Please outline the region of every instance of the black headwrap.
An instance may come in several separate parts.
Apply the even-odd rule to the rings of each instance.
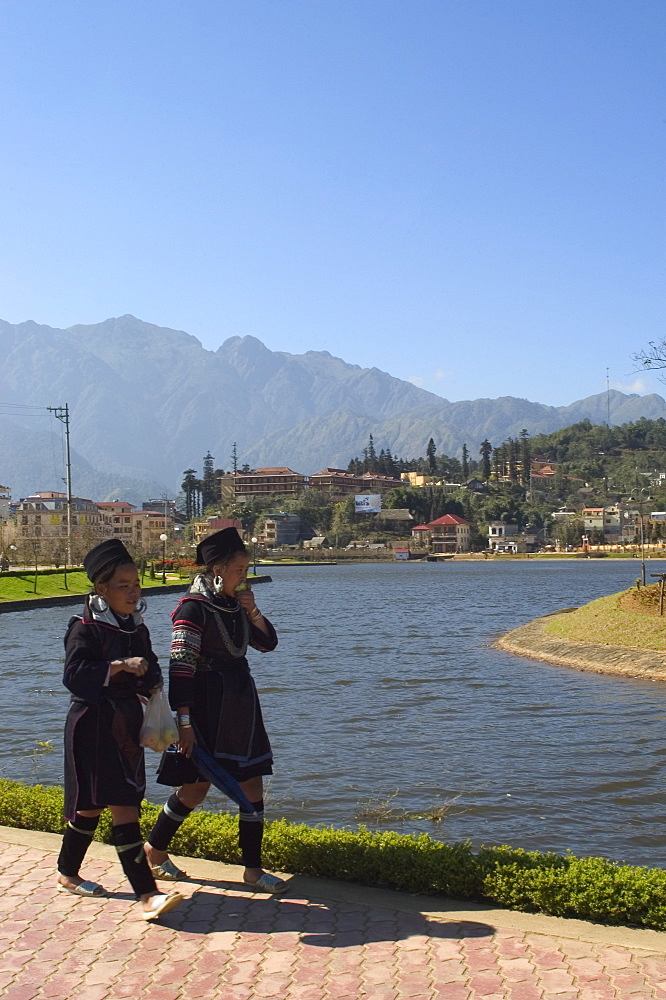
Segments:
[[[84,556],[83,563],[86,573],[93,584],[102,572],[112,564],[121,564],[134,562],[131,555],[119,539],[109,539],[102,542],[93,548]]]
[[[236,528],[232,527],[227,527],[203,539],[196,548],[196,565],[203,566],[219,561],[224,561],[237,552],[246,552],[245,546]]]

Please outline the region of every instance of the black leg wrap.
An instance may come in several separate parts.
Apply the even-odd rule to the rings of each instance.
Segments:
[[[61,848],[58,859],[58,872],[67,877],[78,877],[80,868],[88,848],[92,840],[99,821],[99,816],[91,817],[81,816],[77,814],[74,821],[69,821],[64,834]]]
[[[124,872],[137,898],[144,894],[149,894],[157,892],[155,881],[149,867],[145,856],[139,822],[116,825],[112,826],[112,840],[115,846]]]
[[[264,803],[263,799],[252,803],[256,813],[249,813],[239,810],[239,834],[238,841],[244,866],[248,868],[261,868],[261,851],[264,827]]]
[[[181,824],[193,810],[185,805],[178,799],[177,793],[173,793],[161,811],[148,838],[149,845],[159,851],[166,851],[173,837]]]

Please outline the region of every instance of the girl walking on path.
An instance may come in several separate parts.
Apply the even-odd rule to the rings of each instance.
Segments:
[[[79,871],[103,809],[108,806],[112,815],[112,837],[123,869],[141,905],[144,919],[153,920],[177,906],[184,899],[178,892],[160,894],[145,858],[139,824],[139,808],[145,792],[144,750],[138,743],[143,716],[142,701],[162,685],[162,676],[139,606],[141,594],[137,567],[119,539],[111,539],[96,546],[84,557],[84,567],[94,589],[86,599],[82,617],[71,618],[65,638],[66,655],[63,682],[72,695],[65,728],[65,816],[68,820],[58,861],[59,889],[78,895],[98,897],[107,895],[101,885],[81,879]]]
[[[165,752],[158,773],[158,782],[178,788],[165,805],[144,847],[155,877],[174,880],[184,876],[166,854],[173,835],[192,810],[204,800],[211,786],[190,758],[198,738],[215,761],[238,781],[254,812],[239,811],[239,841],[246,885],[268,892],[283,892],[287,883],[263,870],[261,852],[264,825],[262,776],[272,774],[272,752],[263,722],[258,696],[246,656],[248,645],[262,652],[274,650],[278,642],[272,624],[263,616],[246,581],[249,564],[248,553],[236,529],[230,526],[204,539],[197,548],[197,565],[204,567],[174,612],[169,678],[169,701],[178,714],[179,743]]]

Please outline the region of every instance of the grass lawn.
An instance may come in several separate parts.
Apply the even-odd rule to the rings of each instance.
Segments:
[[[88,593],[91,587],[88,577],[83,570],[67,571],[67,589],[65,589],[63,573],[39,573],[37,577],[37,586],[36,593],[34,587],[35,573],[28,570],[19,574],[0,574],[0,602],[36,599]],[[153,580],[147,572],[142,583],[144,587],[158,587],[162,585],[161,572]],[[176,575],[167,574],[167,585],[180,582]],[[184,585],[189,577],[182,580]]]
[[[666,617],[644,611],[629,610],[620,606],[621,601],[625,602],[628,595],[636,592],[632,590],[599,598],[573,612],[553,618],[546,626],[546,633],[566,639],[633,647],[666,652]]]
[[[0,575],[0,601],[11,601],[32,599],[42,597],[49,597],[62,596],[69,594],[86,593],[90,585],[86,575],[82,570],[67,572],[67,589],[64,587],[64,573],[48,574],[38,574],[36,593],[34,587],[35,573],[28,571],[19,575]]]

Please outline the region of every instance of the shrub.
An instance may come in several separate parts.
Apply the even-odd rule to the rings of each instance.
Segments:
[[[265,861],[268,867],[423,894],[438,893],[458,898],[483,900],[511,908],[613,924],[634,925],[666,931],[666,871],[619,864],[600,858],[586,858],[503,847],[482,847],[474,854],[468,842],[449,844],[431,839],[427,834],[415,835],[371,831],[364,827],[354,831],[289,823],[283,819],[267,823],[264,844]],[[0,778],[0,824],[61,834],[64,828],[62,788],[24,785]],[[172,843],[174,854],[240,864],[237,816],[227,813],[216,814],[198,810],[180,827]],[[146,838],[161,808],[144,802],[141,813],[142,834]],[[107,810],[103,812],[95,839],[110,842],[111,817]]]
[[[602,858],[577,858],[569,856],[562,865],[523,867],[517,862],[497,866],[494,871],[487,874],[482,883],[483,892],[490,898],[504,906],[515,909],[548,913],[553,915],[621,925],[632,924],[662,930],[666,929],[666,872],[660,869],[651,869],[617,864]]]

